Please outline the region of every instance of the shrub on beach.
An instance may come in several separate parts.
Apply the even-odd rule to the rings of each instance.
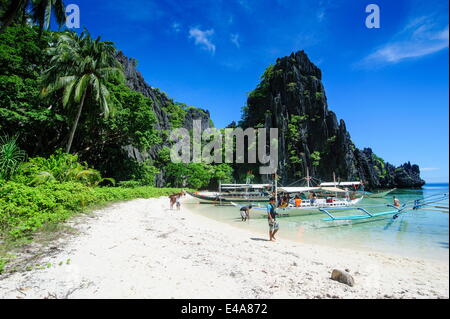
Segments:
[[[108,182],[110,186],[115,184],[114,180],[102,177],[100,172],[91,168],[85,163],[80,163],[76,155],[68,154],[58,150],[48,158],[38,157],[31,158],[26,162],[21,162],[21,157],[14,162],[14,170],[9,169],[10,174],[0,176],[0,240],[6,238],[15,240],[24,237],[28,237],[44,226],[61,222],[77,213],[81,212],[94,205],[100,205],[110,202],[128,200],[136,198],[147,198],[165,196],[181,191],[180,189],[166,188],[157,188],[145,185],[146,180],[142,179],[135,181],[123,182],[120,187],[98,187],[99,183]],[[153,179],[154,170],[147,169],[148,180]]]
[[[16,173],[19,168],[21,163],[26,159],[26,153],[18,147],[17,141],[18,137],[16,136],[10,137],[4,136],[0,138],[0,179],[8,179]]]
[[[29,185],[37,185],[52,181],[65,182],[74,181],[91,186],[97,185],[101,182],[105,180],[98,171],[88,167],[87,163],[79,163],[77,155],[64,153],[60,150],[58,150],[47,158],[39,157],[31,158],[29,161],[22,164],[13,180],[19,182]],[[112,184],[115,181],[108,179]]]
[[[110,202],[128,200],[136,198],[149,198],[165,196],[181,191],[180,189],[145,187],[126,188],[118,187],[90,187],[78,182],[49,182],[39,185],[31,186],[11,181],[0,185],[0,238],[18,239],[22,237],[28,237],[46,225],[62,222],[77,213],[85,211],[95,205],[101,205]]]

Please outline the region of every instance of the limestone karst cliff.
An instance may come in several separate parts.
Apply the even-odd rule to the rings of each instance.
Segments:
[[[153,110],[157,118],[155,127],[162,134],[176,127],[184,127],[188,129],[192,129],[193,120],[201,120],[203,128],[208,128],[213,126],[210,116],[209,111],[194,107],[181,106],[168,97],[165,93],[156,88],[154,88],[147,84],[141,73],[137,70],[135,60],[128,58],[119,50],[117,57],[118,61],[122,64],[126,78],[126,83],[129,88],[133,90],[141,93],[146,97],[151,99]],[[136,148],[130,145],[125,147],[129,157],[141,161],[149,159],[156,159],[160,150],[165,146],[170,145],[165,138],[164,143],[156,145],[145,152],[141,152]],[[164,170],[156,176],[156,186],[165,186]],[[183,118],[172,119],[172,117],[175,113],[178,116],[182,115]]]
[[[310,175],[322,180],[333,181],[333,172],[339,180],[363,180],[368,189],[394,187],[420,187],[425,183],[420,177],[419,166],[408,163],[396,168],[375,155],[369,147],[359,151],[355,146],[346,127],[344,120],[338,120],[334,112],[329,109],[326,95],[322,80],[321,70],[311,62],[303,50],[289,56],[277,59],[276,64],[268,67],[265,72],[259,85],[254,91],[250,92],[240,125],[244,127],[275,127],[279,129],[279,170],[280,182],[285,185],[300,179],[305,176],[308,167]]]
[[[398,187],[420,187],[425,183],[420,177],[419,166],[407,163],[397,168],[377,156],[369,147],[362,150],[356,148],[346,128],[344,120],[338,120],[335,113],[328,108],[327,98],[323,84],[321,70],[311,62],[303,50],[289,56],[277,59],[276,64],[267,68],[258,87],[250,93],[244,113],[239,125],[244,128],[253,127],[279,128],[279,158],[278,173],[281,183],[288,184],[304,177],[308,168],[310,175],[322,180],[332,181],[334,173],[339,180],[363,180],[368,189]],[[127,83],[130,88],[141,93],[153,101],[153,109],[157,117],[156,129],[163,131],[174,127],[167,109],[175,103],[164,93],[146,83],[142,75],[136,68],[135,62],[119,52],[118,59],[124,67]],[[201,119],[203,129],[212,126],[209,111],[196,108],[187,107],[180,125],[192,130],[192,119]],[[131,146],[127,148],[129,156],[139,160],[156,157],[158,152],[165,144],[155,146],[147,152],[143,154]],[[242,177],[253,165],[235,165],[235,178]],[[164,185],[163,171],[157,178],[157,185]]]

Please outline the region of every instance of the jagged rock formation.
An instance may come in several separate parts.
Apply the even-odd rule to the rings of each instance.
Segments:
[[[333,181],[333,172],[339,180],[363,180],[368,189],[394,187],[420,187],[425,183],[420,177],[420,171],[418,165],[405,164],[397,168],[377,157],[370,148],[358,150],[352,141],[343,120],[338,121],[335,113],[328,109],[326,94],[321,80],[322,76],[321,70],[310,61],[303,50],[289,56],[277,59],[276,64],[267,69],[259,86],[249,94],[247,105],[240,123],[242,127],[275,127],[279,129],[279,162],[278,171],[281,183],[285,185],[293,182],[305,176],[307,168],[311,175],[322,180]]]
[[[213,124],[208,110],[206,110],[198,108],[192,108],[192,107],[186,109],[186,113],[183,124],[183,127],[189,130],[193,130],[193,126],[194,120],[200,120],[201,122],[201,129],[205,129],[213,127]]]
[[[369,147],[362,150],[357,149],[352,141],[343,120],[338,121],[335,113],[328,109],[326,94],[321,80],[322,76],[321,70],[312,63],[302,50],[287,57],[277,59],[276,64],[268,68],[260,85],[249,96],[245,113],[239,125],[243,127],[279,127],[279,175],[283,184],[291,183],[305,176],[308,167],[309,174],[323,180],[332,180],[334,172],[337,178],[343,180],[363,180],[368,189],[398,187],[420,187],[425,183],[420,177],[419,166],[407,163],[397,168],[377,157]],[[170,118],[166,111],[167,106],[175,104],[166,94],[147,84],[141,74],[136,68],[136,62],[119,52],[117,58],[123,66],[129,87],[151,99],[153,103],[153,109],[157,117],[156,129],[163,131],[172,129]],[[194,118],[201,120],[203,129],[213,127],[209,111],[187,106],[184,111],[182,126],[191,131]],[[131,146],[125,148],[128,156],[137,160],[156,159],[159,150],[166,144],[156,146],[144,153]],[[163,171],[156,179],[157,186],[164,186],[164,176]],[[244,166],[235,168],[245,171],[249,168]],[[232,122],[229,127],[235,127],[236,123]]]
[[[155,128],[161,131],[169,131],[173,128],[169,116],[165,110],[169,107],[173,108],[175,103],[164,93],[157,89],[152,87],[146,83],[141,73],[136,68],[136,61],[125,56],[121,50],[117,55],[117,60],[122,64],[126,78],[126,83],[129,88],[133,90],[141,93],[146,97],[151,99],[154,113],[156,114],[157,120]],[[198,119],[202,121],[202,128],[206,129],[213,126],[210,116],[209,111],[193,107],[189,107],[183,110],[185,115],[181,125],[188,129],[192,129],[192,124],[194,119]],[[148,159],[156,160],[158,153],[165,145],[169,145],[167,140],[162,144],[156,145],[145,152],[141,152],[136,148],[130,145],[124,149],[130,157],[138,161],[144,161]],[[164,176],[164,171],[156,176],[156,186],[162,187],[165,183]],[[180,109],[181,113],[181,107],[175,106]]]
[[[418,165],[412,165],[408,162],[395,169],[394,175],[395,185],[398,187],[404,188],[413,187],[415,188],[423,186],[425,182],[420,178],[420,170]]]

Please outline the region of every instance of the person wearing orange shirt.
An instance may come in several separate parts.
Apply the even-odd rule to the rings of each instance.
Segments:
[[[296,208],[297,207],[300,207],[301,205],[302,200],[300,198],[297,194],[294,199],[295,203]]]

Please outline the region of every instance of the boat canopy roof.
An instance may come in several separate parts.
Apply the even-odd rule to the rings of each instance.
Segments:
[[[270,184],[221,184],[220,187],[222,189],[236,189],[249,188],[258,189],[269,188],[273,186]]]
[[[280,187],[277,189],[281,192],[292,193],[299,193],[313,191],[317,191],[321,189],[318,187]]]
[[[336,193],[336,192],[345,193],[346,191],[336,187],[321,187],[320,189],[324,191],[326,191]]]
[[[361,182],[359,181],[355,181],[351,182],[324,182],[319,185],[325,187],[332,186],[346,186],[361,185]]]
[[[322,191],[333,192],[333,193],[337,192],[341,193],[345,193],[346,191],[336,187],[280,187],[277,189],[281,192],[290,193],[299,193],[317,191]]]

